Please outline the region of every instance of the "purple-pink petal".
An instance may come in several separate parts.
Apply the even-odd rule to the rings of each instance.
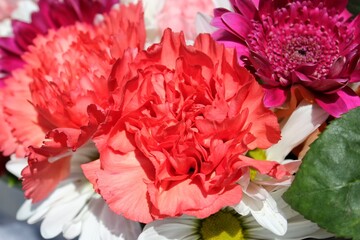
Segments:
[[[250,26],[250,22],[244,17],[238,14],[229,12],[224,14],[223,14],[221,18],[225,25],[226,25],[228,30],[235,35],[239,36],[241,40],[242,39],[245,39],[251,29]]]
[[[327,94],[317,95],[315,99],[318,105],[331,115],[338,118],[339,117],[344,113],[348,112],[350,110],[360,106],[360,98],[351,88],[347,87],[346,87],[332,94]]]
[[[2,37],[4,38],[0,38],[0,48],[1,50],[9,53],[10,54],[21,55],[23,51],[19,47],[16,43],[14,38],[8,37]]]
[[[286,92],[284,89],[278,88],[268,88],[270,89],[265,88],[264,103],[265,106],[270,108],[271,107],[278,107],[282,105],[285,101],[287,97]]]
[[[253,0],[236,0],[233,2],[235,2],[234,6],[236,6],[238,11],[246,18],[249,19],[253,19],[256,15],[257,11],[256,6],[259,4],[257,3],[254,4]]]

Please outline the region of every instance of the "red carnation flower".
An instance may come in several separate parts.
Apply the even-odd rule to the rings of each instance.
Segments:
[[[0,130],[0,150],[7,155],[15,153],[19,157],[28,157],[28,166],[22,171],[23,187],[26,197],[31,199],[35,202],[42,200],[56,187],[58,183],[69,175],[73,152],[91,143],[91,138],[104,118],[106,110],[110,104],[108,100],[110,95],[107,85],[107,79],[116,60],[122,57],[125,49],[142,49],[145,41],[145,31],[143,19],[143,9],[141,4],[135,5],[131,4],[127,6],[123,5],[118,9],[113,9],[109,14],[105,14],[102,22],[95,26],[83,23],[79,23],[56,30],[51,30],[46,36],[38,36],[34,41],[34,46],[29,47],[29,51],[22,56],[26,63],[24,68],[13,71],[11,78],[6,79],[6,86],[0,89],[0,99],[5,100],[0,103],[0,118],[5,124]]]
[[[131,51],[113,67],[110,84],[113,89],[114,108],[103,127],[101,135],[95,138],[100,154],[100,161],[92,162],[83,166],[84,172],[110,206],[113,211],[135,221],[146,222],[165,217],[186,214],[202,218],[214,213],[223,207],[239,203],[242,195],[242,189],[236,182],[251,167],[275,177],[283,176],[284,172],[277,163],[266,161],[257,161],[243,156],[249,149],[260,148],[267,148],[278,141],[280,134],[276,117],[262,105],[263,90],[250,73],[238,65],[234,52],[226,49],[213,41],[209,35],[200,35],[195,41],[194,46],[187,46],[182,34],[176,34],[167,29],[164,34],[161,43],[153,45],[146,51],[142,51],[133,60]]]
[[[32,13],[31,18],[31,23],[27,23],[17,20],[12,20],[12,27],[14,36],[10,37],[0,37],[0,73],[4,73],[6,77],[13,70],[23,66],[24,62],[21,57],[22,54],[28,50],[28,46],[33,44],[33,40],[39,35],[46,35],[50,29],[57,29],[61,27],[75,24],[77,22],[83,22],[92,24],[96,15],[102,13],[109,12],[113,5],[119,2],[119,0],[62,0],[38,0],[39,11]]]

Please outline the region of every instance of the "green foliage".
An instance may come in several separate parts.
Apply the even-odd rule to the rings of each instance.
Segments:
[[[360,12],[360,0],[349,0],[349,2],[347,8],[350,12],[356,15],[357,14]]]
[[[312,144],[310,149],[306,155],[293,183],[289,189],[284,195],[285,201],[289,203],[291,207],[302,214],[308,219],[316,223],[320,226],[339,237],[356,239],[360,240],[360,121],[360,108],[357,108],[344,115],[339,119],[333,121],[317,140]]]

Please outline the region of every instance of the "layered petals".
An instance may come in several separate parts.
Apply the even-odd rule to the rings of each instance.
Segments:
[[[31,21],[27,22],[16,19],[12,20],[12,28],[13,36],[9,37],[0,37],[0,72],[6,75],[10,74],[13,70],[23,66],[24,62],[20,56],[28,50],[28,46],[32,45],[35,38],[40,35],[46,35],[50,29],[59,29],[60,27],[72,25],[78,22],[82,22],[91,24],[94,23],[95,17],[98,14],[109,12],[112,6],[118,2],[118,0],[103,0],[99,1],[75,0],[55,1],[43,0],[39,0],[38,5],[39,9],[31,14]],[[7,58],[7,62],[2,61]],[[13,64],[8,64],[10,62]]]
[[[241,200],[241,187],[235,182],[252,167],[275,178],[281,178],[288,173],[277,163],[269,161],[263,162],[250,159],[244,156],[247,151],[256,147],[267,148],[279,140],[279,132],[276,117],[263,106],[259,93],[263,94],[261,88],[250,74],[243,68],[238,65],[233,51],[228,50],[214,42],[209,35],[200,35],[192,46],[187,46],[182,34],[174,34],[169,29],[164,32],[162,41],[141,52],[135,57],[124,58],[114,66],[110,80],[114,90],[112,96],[114,105],[100,131],[102,134],[94,138],[100,152],[100,163],[83,166],[85,173],[112,210],[136,221],[147,222],[169,216],[178,216],[185,214],[201,217],[206,217],[226,206],[235,204]]]
[[[25,67],[14,72],[12,77],[6,80],[7,86],[2,89],[5,100],[2,112],[7,123],[7,128],[2,129],[10,138],[0,138],[1,149],[8,154],[16,153],[18,157],[28,157],[29,161],[28,167],[23,171],[23,176],[25,195],[36,202],[42,200],[56,187],[58,183],[69,175],[69,165],[74,153],[88,144],[100,125],[104,121],[107,109],[112,104],[109,100],[110,94],[107,84],[107,79],[111,71],[112,64],[123,55],[125,49],[142,49],[145,41],[145,34],[142,9],[141,4],[131,5],[114,9],[95,25],[80,23],[56,30],[50,30],[47,35],[38,37],[33,40],[33,46],[22,56],[26,63]],[[97,3],[93,10],[95,15],[97,4],[106,4],[106,1]],[[82,16],[84,21],[89,21],[91,16]],[[96,159],[99,154],[95,153],[92,158]],[[76,1],[72,1],[73,7],[76,8]],[[19,106],[24,106],[25,110],[19,110]],[[85,5],[90,9],[91,5]]]
[[[239,62],[258,76],[266,91],[264,102],[267,107],[280,107],[286,102],[289,90],[296,85],[301,85],[313,94],[317,103],[332,116],[338,117],[343,113],[360,105],[360,99],[346,86],[351,82],[357,82],[360,69],[358,68],[360,43],[359,16],[352,18],[351,14],[346,10],[346,1],[339,4],[333,4],[334,1],[255,1],[230,1],[232,5],[232,10],[219,8],[214,11],[215,15],[211,24],[219,29],[213,33],[213,38],[229,47],[234,47],[238,53]]]

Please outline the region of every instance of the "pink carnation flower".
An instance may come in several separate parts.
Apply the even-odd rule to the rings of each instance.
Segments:
[[[310,92],[317,103],[330,114],[336,117],[347,111],[360,105],[360,99],[348,85],[351,83],[360,81],[360,15],[353,19],[350,13],[346,9],[347,1],[337,1],[333,0],[325,1],[318,0],[314,1],[286,1],[276,0],[272,1],[264,0],[257,1],[247,0],[231,1],[234,12],[224,9],[216,9],[212,24],[220,29],[212,35],[216,40],[230,47],[235,47],[240,57],[240,62],[253,71],[261,80],[266,91],[264,102],[269,107],[279,107],[286,101],[289,90],[292,86],[299,85],[304,87]]]
[[[0,38],[0,72],[6,75],[10,74],[13,70],[23,66],[24,63],[21,57],[22,54],[27,51],[29,45],[32,45],[34,38],[39,35],[45,35],[51,29],[57,29],[64,26],[68,26],[78,22],[93,23],[96,14],[108,12],[115,3],[120,2],[117,0],[39,0],[38,3],[39,7],[39,11],[32,13],[30,23],[17,20],[12,20],[13,36]]]
[[[29,156],[29,165],[22,171],[24,194],[35,202],[42,200],[69,174],[72,153],[89,142],[96,131],[99,124],[103,121],[105,112],[109,105],[109,91],[106,83],[113,64],[123,53],[126,48],[143,48],[145,39],[145,31],[141,4],[113,9],[98,26],[78,23],[74,25],[56,30],[52,30],[45,36],[39,36],[34,41],[34,46],[30,46],[29,51],[23,55],[26,64],[24,68],[13,72],[13,77],[6,80],[7,86],[1,90],[0,96],[4,99],[1,116],[7,121],[6,127],[0,130],[5,136],[11,134],[9,138],[0,138],[0,149],[7,154],[16,153],[18,157]]]
[[[263,173],[275,177],[283,177],[286,171],[277,163],[269,161],[256,161],[243,155],[250,149],[268,147],[279,140],[280,134],[275,115],[264,107],[262,103],[263,90],[247,70],[239,66],[234,53],[215,43],[209,35],[201,35],[195,39],[194,46],[186,46],[183,34],[176,34],[167,29],[164,34],[161,42],[138,54],[133,61],[130,53],[115,65],[110,80],[110,85],[114,86],[113,100],[115,105],[104,124],[101,135],[94,139],[100,151],[100,160],[83,165],[84,172],[113,211],[135,221],[146,222],[166,217],[187,214],[202,218],[214,213],[223,207],[240,203],[242,190],[237,180],[252,167]]]
[[[214,6],[213,2],[210,0],[184,0],[180,1],[176,0],[164,0],[164,6],[156,17],[161,30],[165,30],[166,28],[170,28],[174,31],[183,31],[185,35],[186,39],[194,40],[196,36],[195,21],[197,13],[200,12],[208,14],[212,13]]]

